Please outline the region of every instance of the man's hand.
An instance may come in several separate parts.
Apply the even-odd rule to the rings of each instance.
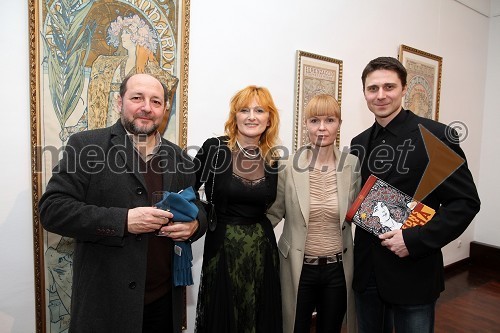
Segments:
[[[199,222],[196,220],[189,222],[174,222],[162,227],[158,234],[172,238],[172,240],[177,241],[186,241],[195,233],[199,226]]]
[[[170,219],[174,216],[171,212],[156,208],[157,207],[136,207],[138,208],[129,209],[128,214],[128,232],[135,234],[147,233],[159,230],[162,226],[166,225],[171,222]]]
[[[405,244],[401,229],[393,230],[380,235],[379,234],[379,239],[381,239],[381,245],[387,248],[401,258],[409,256],[409,252]]]

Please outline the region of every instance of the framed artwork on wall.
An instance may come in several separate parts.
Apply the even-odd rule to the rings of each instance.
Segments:
[[[150,73],[159,78],[169,89],[169,110],[162,122],[160,131],[164,137],[184,148],[187,143],[187,104],[190,0],[153,0],[141,1],[119,0],[28,0],[29,18],[31,149],[33,210],[33,227],[36,312],[36,332],[58,333],[67,331],[70,317],[73,248],[74,240],[47,232],[42,227],[39,219],[38,202],[71,134],[86,130],[111,126],[119,119],[117,104],[120,83],[126,75],[134,73]]]
[[[412,111],[420,116],[438,121],[439,114],[440,92],[441,86],[442,64],[442,57],[435,55],[404,45],[400,45],[399,52],[399,59],[408,72],[407,81],[407,91],[403,99],[403,107]]]
[[[336,98],[340,106],[341,104],[342,79],[343,69],[343,62],[340,60],[307,52],[298,50],[296,54],[296,81],[295,102],[293,152],[308,142],[308,139],[305,126],[304,111],[307,104],[313,96],[320,94],[328,94]],[[339,145],[340,135],[340,129],[337,134],[337,146]]]

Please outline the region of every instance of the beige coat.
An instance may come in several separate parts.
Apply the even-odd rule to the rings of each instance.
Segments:
[[[281,162],[278,182],[277,199],[268,211],[268,216],[274,227],[284,218],[283,231],[278,243],[280,255],[280,268],[283,309],[283,321],[284,333],[292,333],[295,320],[295,313],[298,288],[303,262],[304,251],[306,240],[310,206],[309,177],[308,167],[311,153],[309,149],[303,148]],[[356,332],[354,297],[352,287],[353,265],[353,240],[351,228],[351,223],[344,220],[347,211],[359,191],[361,183],[358,160],[355,156],[339,151],[335,146],[334,151],[337,168],[337,179],[339,210],[341,224],[343,248],[343,261],[347,290],[347,326],[349,332]]]

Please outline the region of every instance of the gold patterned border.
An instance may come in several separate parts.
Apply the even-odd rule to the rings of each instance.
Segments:
[[[189,69],[189,49],[190,27],[190,0],[182,0],[183,4],[182,29],[181,33],[182,47],[181,66],[182,70],[181,75],[181,113],[182,113],[181,128],[179,135],[179,145],[182,147],[187,147],[188,102],[188,91]]]
[[[37,15],[39,11],[38,6],[38,0],[28,0],[29,20],[29,54],[30,88],[31,150],[32,189],[33,231],[34,257],[35,308],[36,326],[36,333],[46,333],[45,320],[46,316],[45,307],[45,292],[44,288],[45,282],[44,268],[43,233],[39,218],[38,204],[41,194],[41,173],[39,172],[41,164],[41,158],[39,150],[40,134],[40,123],[38,114],[39,97],[37,93],[39,90],[39,71],[38,38],[39,32]]]

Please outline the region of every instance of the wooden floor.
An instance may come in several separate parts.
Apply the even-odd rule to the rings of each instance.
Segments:
[[[500,262],[488,267],[477,264],[471,264],[469,260],[465,262],[445,269],[446,275],[445,289],[438,301],[436,306],[435,333],[500,333]],[[311,333],[316,331],[313,326]],[[345,326],[341,332],[346,332]]]
[[[436,311],[435,333],[440,333],[451,332],[456,333],[467,332],[481,333],[500,332],[500,263],[497,263],[496,268],[490,268],[475,264],[466,263],[446,270],[446,279],[445,290],[437,302]]]

